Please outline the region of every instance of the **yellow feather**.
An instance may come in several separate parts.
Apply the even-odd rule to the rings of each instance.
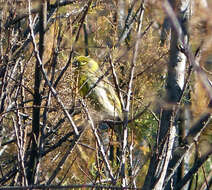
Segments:
[[[117,95],[114,89],[109,81],[105,78],[99,82],[95,88],[94,88],[89,96],[89,98],[92,104],[94,104],[96,111],[100,111],[105,114],[108,117],[122,118],[121,104]],[[79,56],[74,59],[79,71],[79,84],[78,82],[80,95],[84,97],[88,94],[89,90],[95,85],[98,80],[103,74],[103,73],[100,69],[98,63],[89,57],[83,56]]]

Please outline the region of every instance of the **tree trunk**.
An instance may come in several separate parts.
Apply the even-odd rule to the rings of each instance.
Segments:
[[[170,59],[168,65],[168,73],[166,89],[167,93],[166,101],[168,107],[163,109],[161,121],[159,128],[158,134],[158,138],[154,152],[150,162],[150,166],[144,184],[143,189],[151,189],[160,190],[162,189],[169,161],[171,157],[174,143],[174,138],[176,137],[177,127],[176,123],[177,119],[176,108],[177,103],[179,102],[182,95],[182,91],[184,86],[185,73],[186,63],[186,56],[180,51],[178,47],[180,43],[178,36],[174,28],[172,26],[171,32],[171,36]],[[188,30],[187,32],[190,9],[190,0],[179,0],[177,1],[172,1],[172,4],[175,10],[177,10],[178,19],[181,25],[183,33],[183,38],[184,42],[188,43]]]

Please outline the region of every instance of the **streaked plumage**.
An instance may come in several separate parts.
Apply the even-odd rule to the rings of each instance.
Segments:
[[[96,111],[100,111],[104,118],[121,118],[121,105],[118,96],[117,96],[115,91],[110,82],[104,77],[92,90],[88,97],[89,98],[91,103],[94,107]],[[77,68],[79,72],[79,83],[78,81],[79,91],[81,95],[81,96],[85,97],[93,86],[95,85],[98,80],[103,74],[103,73],[99,67],[98,63],[92,59],[88,57],[83,56],[79,56],[75,58],[73,63]]]

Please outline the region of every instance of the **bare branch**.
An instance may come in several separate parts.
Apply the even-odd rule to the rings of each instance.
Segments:
[[[202,156],[196,160],[194,165],[193,166],[181,181],[180,180],[174,188],[174,190],[181,190],[182,188],[188,181],[191,177],[192,176],[196,173],[201,166],[202,166],[212,153],[212,149],[211,149],[208,151]]]
[[[79,141],[82,134],[84,130],[82,131],[81,131],[79,135],[74,138],[71,144],[70,144],[68,149],[58,164],[52,175],[51,175],[46,184],[47,185],[51,184],[51,183],[55,178],[57,174],[58,174],[62,167],[68,157],[73,151],[78,142]]]
[[[31,35],[33,43],[35,54],[38,61],[40,65],[41,71],[44,77],[45,81],[51,90],[52,93],[56,99],[58,103],[61,107],[64,113],[67,117],[73,128],[73,131],[74,129],[76,135],[79,135],[79,133],[75,124],[72,118],[68,112],[65,108],[63,103],[59,97],[56,91],[52,86],[49,80],[48,79],[48,78],[45,71],[41,60],[39,56],[39,54],[36,43],[34,33],[32,24],[31,13],[30,0],[28,0],[29,2],[29,22]]]
[[[209,113],[207,113],[200,117],[200,119],[193,125],[189,131],[188,135],[186,137],[183,141],[183,145],[182,147],[178,147],[175,151],[173,157],[170,161],[166,176],[166,178],[164,182],[164,185],[166,185],[173,175],[176,170],[176,169],[180,164],[182,160],[186,154],[190,149],[198,137],[201,133],[207,126],[210,121],[211,121],[211,117]]]
[[[91,125],[91,128],[96,139],[98,147],[102,155],[102,158],[105,164],[106,168],[109,173],[109,175],[113,183],[115,182],[115,179],[113,175],[112,170],[109,163],[107,156],[105,152],[103,144],[102,144],[96,128],[92,119],[89,112],[87,107],[84,101],[82,99],[81,102],[89,120]]]

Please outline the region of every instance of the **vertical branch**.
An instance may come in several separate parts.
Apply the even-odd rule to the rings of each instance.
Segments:
[[[42,59],[44,51],[45,46],[44,43],[45,32],[47,23],[47,1],[45,0],[43,1],[42,1],[40,5],[39,20],[40,24],[39,37],[39,55],[42,62]],[[38,154],[38,158],[37,163],[38,164],[35,172],[35,178],[34,180],[36,184],[39,179],[39,171],[41,158],[41,154],[43,145],[43,141],[44,135],[43,131],[44,127],[43,126],[41,130],[39,127],[39,135],[40,135],[38,140],[37,141],[38,145],[37,143],[38,148],[37,150]],[[39,75],[41,76],[40,64],[39,63],[37,59],[36,65],[39,69]]]
[[[4,111],[5,107],[6,94],[7,82],[7,76],[6,78],[8,71],[8,66],[4,65],[4,63],[2,63],[2,65],[0,67],[0,77],[1,81],[0,88],[1,86],[0,91],[0,113],[2,113]],[[0,121],[1,123],[1,118]]]
[[[122,110],[123,110],[125,106],[123,105],[125,105],[124,102],[123,96],[121,92],[119,84],[117,75],[115,69],[114,63],[112,61],[110,57],[110,63],[112,70],[113,77],[115,85],[118,95],[119,99],[121,103],[121,106]]]
[[[95,127],[93,120],[91,117],[91,116],[88,110],[86,105],[83,101],[82,99],[81,102],[86,112],[86,113],[91,125],[91,128],[96,139],[97,145],[99,149],[102,156],[102,158],[107,170],[109,173],[109,175],[113,183],[115,182],[115,178],[114,178],[111,167],[110,166],[110,162],[109,164],[108,158],[106,154],[104,149],[104,145],[102,144],[96,128]]]
[[[120,46],[122,42],[126,39],[130,32],[136,19],[137,18],[140,11],[140,6],[136,11],[134,15],[133,14],[133,9],[135,5],[136,1],[137,0],[134,0],[131,4],[129,9],[128,10],[128,14],[126,18],[124,27],[121,33],[118,41],[116,45],[114,46],[118,47]]]
[[[71,125],[76,135],[78,136],[79,134],[78,130],[72,118],[67,110],[68,109],[65,109],[64,105],[53,86],[51,84],[44,69],[43,64],[40,58],[36,43],[34,34],[32,21],[31,14],[31,7],[30,3],[29,4],[29,20],[30,32],[32,40],[34,51],[36,58],[39,62],[41,70],[43,76],[45,81],[50,89],[58,104],[60,105],[62,110],[64,114],[67,118]],[[27,1],[30,2],[32,2],[29,0]]]
[[[166,17],[163,22],[161,31],[160,40],[160,45],[163,46],[164,46],[165,42],[167,39],[169,35],[171,27],[170,25],[170,21],[169,21],[168,17]]]
[[[120,35],[124,27],[125,21],[125,0],[118,0],[118,6],[117,10],[118,20],[118,35]]]
[[[129,176],[130,180],[129,184],[134,188],[136,188],[137,187],[136,182],[136,175],[137,165],[139,161],[136,163],[134,159],[136,158],[133,155],[134,144],[133,142],[134,140],[133,133],[132,131],[131,138],[131,143],[129,147]],[[141,164],[140,162],[139,164]],[[137,161],[137,158],[136,159]]]
[[[80,21],[80,24],[79,29],[76,35],[75,42],[78,41],[80,35],[80,31],[83,26],[85,19],[89,9],[92,2],[92,0],[89,0],[87,4],[84,8],[84,12]]]
[[[122,185],[124,187],[127,185],[126,178],[125,170],[126,160],[127,140],[128,136],[128,131],[127,124],[128,126],[128,121],[130,106],[130,99],[132,91],[132,86],[133,82],[134,74],[138,52],[139,47],[140,43],[140,39],[139,41],[141,34],[142,24],[144,12],[144,4],[142,4],[140,10],[140,12],[138,20],[138,26],[137,31],[136,42],[133,51],[133,56],[131,66],[130,74],[130,78],[128,88],[127,98],[126,105],[124,111],[124,115],[123,134],[122,150],[121,167]]]
[[[14,127],[15,131],[16,138],[17,140],[18,154],[18,158],[20,166],[20,173],[21,179],[23,176],[23,185],[27,186],[28,184],[27,176],[26,171],[25,162],[25,128],[22,124],[21,119],[19,108],[17,101],[17,98],[19,94],[20,88],[20,86],[19,86],[16,91],[15,99],[16,109],[17,107],[16,115],[17,121],[13,118]]]
[[[85,50],[85,56],[88,56],[89,55],[88,44],[88,38],[87,27],[87,23],[84,23],[83,26],[84,36]]]
[[[142,26],[143,17],[144,13],[144,4],[142,4],[141,7],[139,16],[138,21],[138,25],[137,32],[136,41],[133,51],[133,56],[131,66],[130,74],[130,78],[128,88],[127,99],[126,106],[126,110],[129,111],[130,105],[130,99],[132,91],[132,85],[134,76],[134,72],[136,64],[136,60],[138,55],[138,51],[140,43],[140,38],[142,34],[141,32]]]
[[[165,43],[165,42],[167,39],[169,35],[171,28],[170,21],[167,15],[164,19],[162,26],[160,38],[160,44],[162,47]],[[167,0],[171,3],[172,0]]]
[[[170,11],[175,19],[175,23],[177,23],[179,30],[176,30],[176,26],[173,25],[171,31],[171,40],[170,59],[168,65],[168,73],[166,90],[167,92],[167,98],[168,108],[163,110],[161,120],[159,133],[159,137],[158,141],[159,143],[158,147],[155,147],[157,151],[153,155],[150,162],[150,166],[144,184],[143,189],[154,189],[161,190],[163,185],[168,165],[170,159],[172,154],[172,150],[174,143],[174,139],[176,136],[176,132],[177,127],[176,120],[176,106],[180,101],[184,88],[185,73],[186,63],[186,56],[178,48],[182,43],[187,45],[188,41],[188,32],[187,30],[189,17],[190,5],[189,7],[190,0],[180,0],[176,8],[178,11],[178,20],[173,11],[174,10]],[[166,5],[170,6],[168,2],[165,0]]]
[[[183,144],[183,139],[185,139],[188,134],[188,130],[190,129],[191,125],[191,110],[190,110],[186,107],[184,109],[183,115],[181,116],[183,120],[183,124],[181,121],[181,126],[179,126],[179,144]],[[179,167],[179,172],[177,172],[180,176],[179,175],[178,180],[183,178],[183,176],[187,173],[189,169],[189,165],[191,157],[191,155],[189,151],[185,154],[185,156],[182,161],[182,162]],[[188,182],[185,188],[184,186],[184,190],[188,189],[189,185],[189,183]],[[187,104],[186,106],[188,106],[188,103],[185,104]]]
[[[3,22],[2,24],[3,20],[3,11],[4,10],[0,9],[0,112],[1,114],[4,110],[4,106],[6,97],[6,80],[7,66],[4,62],[3,49]],[[0,118],[0,124],[1,122],[2,118],[1,120]]]
[[[40,127],[40,114],[41,96],[40,92],[41,78],[41,71],[39,62],[37,59],[35,66],[35,71],[34,90],[33,111],[32,127],[31,144],[31,151],[28,165],[27,176],[29,184],[34,184],[35,180],[35,175],[36,173],[39,160],[38,160],[39,155]],[[42,62],[42,60],[44,49],[44,39],[45,27],[46,23],[44,14],[45,10],[45,3],[41,3],[40,5],[39,18],[39,56]],[[29,8],[30,6],[31,1],[29,0]]]

